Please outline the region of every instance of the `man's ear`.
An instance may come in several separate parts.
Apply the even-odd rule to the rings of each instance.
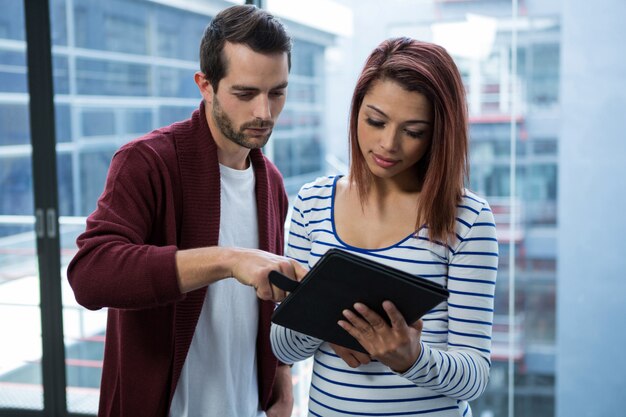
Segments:
[[[212,85],[206,77],[204,73],[199,71],[194,74],[194,80],[199,89],[200,92],[206,104],[212,104],[212,100],[214,92]]]

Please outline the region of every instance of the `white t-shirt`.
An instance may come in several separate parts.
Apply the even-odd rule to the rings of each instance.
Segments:
[[[255,289],[241,284],[233,278],[226,278],[208,286],[205,300],[186,360],[177,385],[170,409],[170,417],[251,417],[266,416],[259,406],[256,348],[259,313]],[[220,165],[221,185],[221,212],[219,234],[219,247],[232,247],[258,248],[258,227],[254,172],[252,166],[245,170],[237,170]]]

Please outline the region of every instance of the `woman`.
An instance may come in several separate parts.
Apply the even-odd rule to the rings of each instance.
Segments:
[[[273,351],[282,362],[290,363],[314,356],[309,412],[312,416],[369,415],[472,416],[468,402],[480,396],[487,384],[489,373],[494,291],[498,257],[495,224],[488,203],[463,187],[467,174],[468,126],[464,91],[459,72],[450,56],[439,46],[406,38],[385,40],[370,55],[360,76],[353,96],[350,120],[351,165],[349,175],[319,179],[301,189],[294,207],[289,236],[288,255],[310,268],[329,248],[338,247],[420,276],[447,287],[450,299],[430,311],[418,323],[406,323],[391,301],[382,303],[391,326],[365,305],[355,304],[338,324],[358,340],[370,355],[345,349],[273,324],[271,336]]]

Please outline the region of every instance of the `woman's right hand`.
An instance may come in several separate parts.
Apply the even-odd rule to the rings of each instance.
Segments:
[[[370,363],[371,359],[369,355],[358,351],[343,347],[335,344],[329,343],[329,344],[338,356],[346,362],[351,368],[356,368],[362,365]]]

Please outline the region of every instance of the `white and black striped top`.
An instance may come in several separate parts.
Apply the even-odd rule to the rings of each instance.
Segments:
[[[447,245],[431,242],[424,228],[389,247],[371,250],[351,246],[342,241],[336,232],[333,213],[335,184],[339,177],[324,177],[303,186],[294,204],[286,254],[310,269],[328,249],[336,247],[361,255],[430,280],[447,287],[451,297],[423,316],[422,352],[415,364],[403,374],[396,374],[377,360],[353,370],[337,356],[326,342],[272,324],[271,339],[274,353],[282,362],[291,363],[314,356],[314,362],[309,404],[309,416],[471,416],[471,410],[467,402],[478,397],[486,387],[489,373],[494,294],[498,257],[498,248],[493,215],[487,202],[468,191],[458,209],[456,228],[457,241]]]

